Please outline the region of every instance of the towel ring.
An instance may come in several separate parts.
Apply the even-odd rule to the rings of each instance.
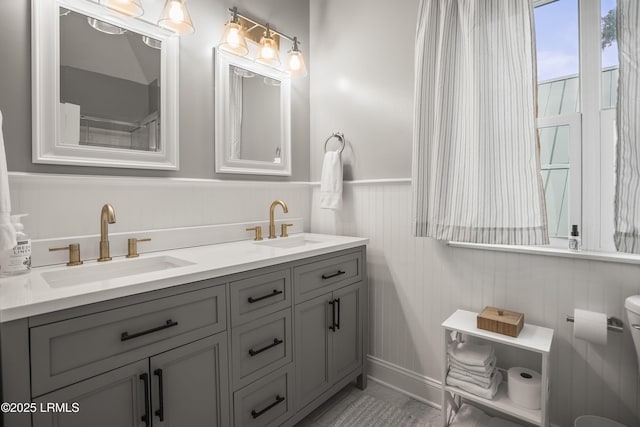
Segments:
[[[340,141],[341,145],[341,146],[338,152],[341,154],[344,150],[345,146],[344,134],[341,132],[335,132],[330,136],[329,136],[325,142],[324,147],[325,154],[327,151],[327,145],[330,140],[335,137],[336,138]]]

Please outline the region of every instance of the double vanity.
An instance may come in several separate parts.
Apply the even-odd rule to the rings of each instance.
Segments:
[[[367,309],[366,250],[367,239],[302,233],[273,239],[241,241],[145,254],[133,259],[118,258],[106,263],[91,262],[77,267],[58,266],[37,268],[27,275],[0,280],[0,345],[2,368],[2,400],[24,411],[3,413],[4,427],[80,426],[260,426],[293,425],[351,381],[366,388],[365,370]]]

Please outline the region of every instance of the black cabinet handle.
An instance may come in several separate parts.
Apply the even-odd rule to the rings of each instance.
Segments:
[[[164,417],[163,388],[163,374],[162,369],[154,369],[154,375],[158,376],[159,404],[159,409],[155,410],[155,415],[158,416],[160,421],[164,421]]]
[[[253,410],[252,409],[251,414],[254,419],[257,418],[265,413],[277,405],[285,400],[285,398],[278,395],[276,395],[276,401],[271,404],[265,408],[259,411]]]
[[[147,373],[142,373],[144,374],[140,374],[139,379],[143,381],[144,385],[145,407],[144,411],[144,415],[142,415],[141,419],[145,424],[146,427],[150,427],[149,408],[150,404],[149,397],[149,378]]]
[[[179,322],[175,322],[170,319],[165,322],[165,324],[148,330],[132,334],[130,334],[126,331],[121,333],[121,341],[125,341],[155,332],[163,330],[168,328],[177,326]]]
[[[267,295],[255,298],[251,297],[248,298],[248,302],[250,303],[254,303],[265,299],[270,298],[283,293],[283,291],[274,289],[271,294],[267,294]]]
[[[335,304],[336,302],[338,307],[337,312],[337,320],[335,324],[336,329],[340,330],[340,313],[341,311],[340,298],[337,298],[334,300]]]
[[[252,357],[260,353],[276,346],[283,343],[284,341],[277,338],[273,339],[273,343],[262,348],[257,350],[249,349],[248,354]]]
[[[341,275],[346,274],[346,272],[341,270],[338,270],[338,271],[332,274],[326,275],[324,274],[320,277],[324,280],[325,280],[336,277]]]
[[[335,317],[336,313],[335,308],[335,302],[336,301],[332,300],[327,304],[331,305],[332,309],[332,324],[333,325],[329,326],[329,329],[335,332],[336,330],[336,324]]]

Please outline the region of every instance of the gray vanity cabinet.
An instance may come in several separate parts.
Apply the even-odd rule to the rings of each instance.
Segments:
[[[362,367],[362,338],[363,328],[360,310],[363,304],[363,284],[360,282],[296,305],[295,314],[296,334],[295,338],[296,352],[296,395],[297,409],[301,409],[333,386],[336,382],[355,370]]]
[[[227,363],[226,334],[219,334],[180,347],[150,358],[151,390],[151,413],[153,427],[180,427],[187,426],[198,427],[229,426],[228,411],[228,370]]]
[[[115,427],[139,427],[145,424],[140,420],[144,412],[144,385],[139,375],[148,374],[148,360],[143,360],[108,372],[40,397],[33,401],[37,406],[37,410],[33,414],[33,427]],[[58,412],[53,409],[49,412],[40,410],[49,403],[56,403],[66,405],[69,412]],[[79,411],[75,411],[73,407],[74,402],[79,405]]]
[[[318,405],[323,400],[325,395],[341,385],[343,380],[358,374],[359,385],[365,387],[363,350],[364,346],[364,320],[366,316],[366,295],[364,262],[366,254],[362,250],[342,252],[320,258],[294,268],[295,307],[294,312],[295,337],[296,397],[296,411],[307,410]]]
[[[2,427],[210,427],[214,426],[261,427],[292,426],[354,379],[362,389],[367,386],[365,370],[367,299],[365,246],[360,246],[200,281],[25,318],[0,324],[0,381],[3,401],[36,404],[35,413],[2,413]]]

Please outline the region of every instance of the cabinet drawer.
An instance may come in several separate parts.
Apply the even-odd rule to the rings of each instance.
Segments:
[[[290,270],[286,269],[270,273],[263,274],[245,279],[230,282],[230,292],[232,325],[237,325],[251,321],[267,314],[272,313],[291,306],[291,287]]]
[[[336,257],[314,262],[294,268],[294,286],[296,303],[302,302],[349,284],[354,283],[360,280],[362,275],[362,258],[360,252],[352,252]]]
[[[291,364],[234,393],[234,425],[243,427],[272,426],[279,425],[293,415],[293,377]]]
[[[290,309],[286,309],[241,326],[233,328],[232,332],[233,378],[234,389],[242,387],[270,372],[287,364],[292,361],[292,349],[291,338],[292,334]]]
[[[226,325],[225,286],[217,286],[106,311],[31,328],[30,333],[32,375],[32,395],[36,396],[149,356],[224,330]]]

